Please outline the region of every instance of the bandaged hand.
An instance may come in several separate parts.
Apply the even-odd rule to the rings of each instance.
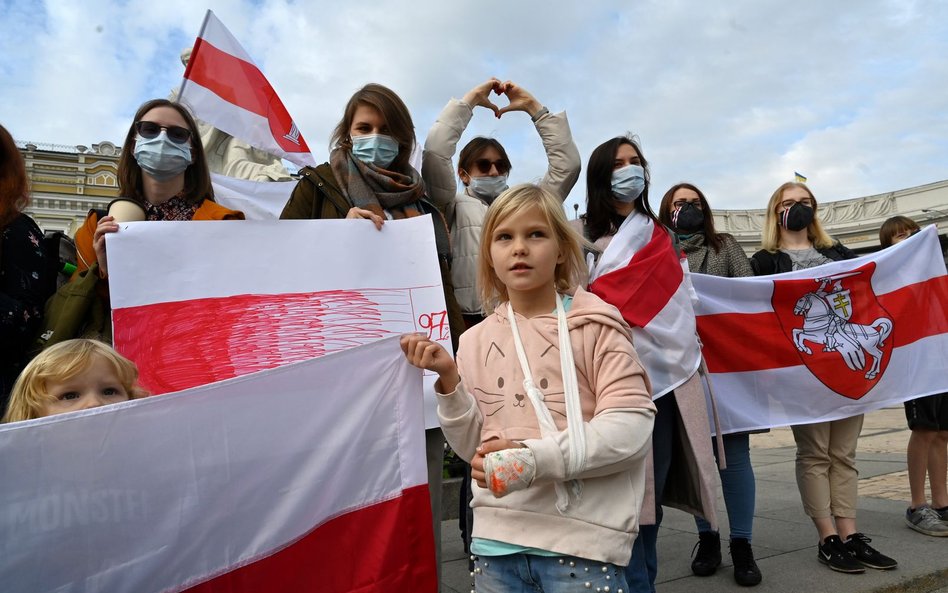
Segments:
[[[521,448],[507,449],[487,453],[484,458],[484,467],[485,479],[488,488],[495,497],[499,498],[516,491],[524,489],[530,486],[536,474],[536,465],[533,453],[529,448]]]

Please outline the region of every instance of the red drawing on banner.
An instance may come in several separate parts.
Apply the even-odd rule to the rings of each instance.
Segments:
[[[113,310],[115,348],[138,364],[141,384],[154,395],[185,389],[321,356],[416,330],[408,289],[360,289],[269,295],[241,295],[205,298]]]
[[[446,311],[431,313],[424,313],[418,317],[418,326],[428,332],[428,338],[437,341],[444,341],[450,339],[449,329]]]
[[[891,355],[891,344],[885,344],[893,329],[892,318],[879,302],[872,289],[871,279],[876,267],[875,262],[871,262],[852,271],[814,279],[788,280],[774,281],[773,307],[786,336],[791,339],[805,365],[825,385],[839,394],[852,399],[859,399],[871,390],[884,373]],[[810,346],[822,345],[822,349]]]

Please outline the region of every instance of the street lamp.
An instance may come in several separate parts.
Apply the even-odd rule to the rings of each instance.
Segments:
[[[578,218],[579,203],[574,203],[574,219]]]

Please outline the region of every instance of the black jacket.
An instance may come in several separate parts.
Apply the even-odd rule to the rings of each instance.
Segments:
[[[792,261],[789,255],[783,251],[772,253],[762,249],[754,254],[751,259],[751,265],[756,276],[768,275],[792,271]],[[818,252],[832,261],[837,261],[856,258],[857,254],[837,241],[831,246],[827,248],[817,248]]]

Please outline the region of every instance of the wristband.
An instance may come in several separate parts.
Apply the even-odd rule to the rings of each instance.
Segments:
[[[544,106],[535,114],[531,117],[531,118],[534,123],[538,121],[541,117],[545,115],[549,112],[548,108]]]

